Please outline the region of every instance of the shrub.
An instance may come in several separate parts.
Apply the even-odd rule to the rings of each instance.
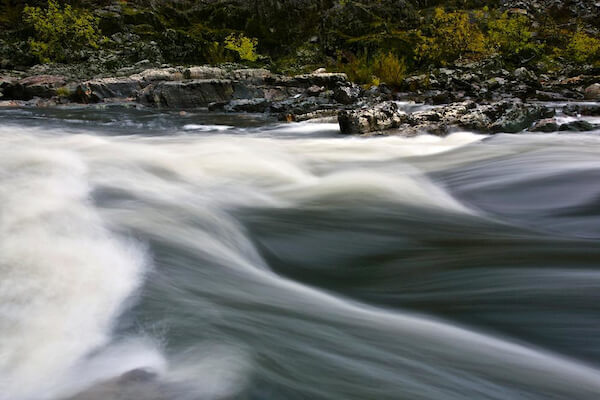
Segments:
[[[337,69],[341,70],[346,73],[351,81],[361,84],[370,85],[378,85],[383,82],[392,86],[399,86],[402,82],[406,74],[407,68],[404,60],[399,59],[391,52],[379,53],[372,57],[368,57],[367,53],[363,53],[358,56],[354,56],[350,55],[348,63],[342,63],[339,59]]]
[[[600,39],[589,35],[580,29],[571,37],[564,54],[567,59],[580,64],[597,62],[600,58]]]
[[[38,7],[24,7],[24,21],[32,25],[37,36],[29,40],[31,51],[41,62],[48,62],[52,61],[63,62],[84,58],[80,52],[85,49],[97,49],[102,39],[101,35],[97,27],[97,20],[89,11],[73,9],[69,4],[61,8],[56,0],[48,0],[48,6],[45,10]]]
[[[256,49],[258,43],[257,39],[247,37],[242,34],[236,35],[231,33],[225,40],[225,48],[232,51],[236,52],[241,60],[254,62],[258,59],[258,55]]]
[[[400,86],[405,77],[407,70],[404,60],[399,60],[393,53],[389,52],[387,53],[383,53],[376,56],[373,61],[373,75],[377,77],[381,81],[392,86]]]
[[[492,51],[497,52],[507,59],[515,61],[523,61],[524,58],[533,58],[541,53],[543,46],[536,44],[533,40],[533,33],[530,29],[530,23],[527,17],[520,15],[511,15],[505,11],[500,17],[492,19],[488,22],[488,44]]]
[[[417,47],[416,52],[416,57],[418,61],[439,65],[443,65],[465,57],[472,58],[477,58],[485,54],[486,50],[484,36],[477,24],[470,22],[470,16],[467,12],[461,11],[446,13],[442,8],[437,8],[432,19],[431,26],[424,32],[419,30],[417,34],[420,42]]]

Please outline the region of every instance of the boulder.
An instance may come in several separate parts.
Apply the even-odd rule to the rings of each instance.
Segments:
[[[587,100],[600,100],[600,83],[594,83],[586,88],[584,94],[584,98]]]
[[[167,81],[183,80],[184,74],[179,70],[175,68],[158,68],[156,69],[149,69],[145,70],[138,74],[133,75],[129,78],[136,80],[142,80],[146,82]]]
[[[183,73],[184,79],[201,80],[227,79],[228,79],[227,72],[221,68],[206,66],[196,66],[186,69]]]
[[[141,102],[163,107],[180,108],[207,107],[210,103],[231,101],[234,91],[232,80],[228,80],[208,79],[210,80],[172,81],[159,82],[149,86],[140,94],[139,98]]]
[[[587,121],[581,120],[576,120],[578,121],[573,121],[568,123],[562,124],[559,129],[561,131],[569,131],[580,132],[591,131],[597,128],[595,125]]]
[[[97,103],[112,99],[132,99],[136,97],[142,87],[140,79],[128,77],[130,78],[105,78],[87,81],[79,84],[76,88],[74,97],[79,101],[85,103]]]
[[[13,80],[3,80],[0,84],[3,88],[4,98],[8,99],[23,100],[30,100],[35,97],[48,98],[55,96],[58,88],[63,86],[66,82],[65,77],[57,75],[34,75],[17,81]]]
[[[530,131],[535,132],[544,132],[546,133],[555,132],[559,130],[559,126],[555,118],[549,118],[541,120],[534,125],[530,130]]]
[[[539,104],[515,103],[505,111],[495,122],[490,125],[489,129],[493,132],[516,133],[528,128],[536,121],[540,119],[552,117],[554,114],[554,110]]]
[[[240,112],[259,113],[263,113],[269,110],[271,102],[263,98],[256,98],[254,99],[247,99],[233,100],[225,105],[223,107],[225,111],[230,112]]]
[[[334,99],[338,102],[342,104],[347,105],[355,103],[359,101],[362,93],[362,89],[357,85],[352,85],[350,86],[342,86],[335,88],[334,93]]]
[[[338,113],[338,122],[340,126],[340,132],[343,134],[363,134],[373,132],[379,132],[400,127],[406,118],[406,114],[399,110],[397,103],[393,102],[386,102],[370,108],[362,109],[351,111],[343,110]]]

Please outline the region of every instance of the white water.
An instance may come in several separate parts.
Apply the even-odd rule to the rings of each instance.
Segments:
[[[365,212],[386,206],[390,218],[426,222],[448,232],[457,225],[485,224],[497,218],[462,202],[429,176],[485,159],[498,159],[539,147],[542,137],[528,137],[519,142],[478,147],[485,136],[462,132],[445,137],[313,138],[311,132],[335,129],[329,124],[300,124],[270,128],[269,135],[300,135],[294,139],[258,135],[240,136],[218,128],[213,136],[104,136],[88,131],[72,134],[30,127],[18,131],[13,125],[0,130],[0,400],[61,399],[139,367],[154,370],[171,391],[164,398],[223,398],[243,395],[256,375],[273,387],[274,393],[296,394],[293,398],[528,399],[593,399],[600,395],[600,372],[594,367],[538,346],[423,314],[369,304],[288,278],[273,271],[233,211],[242,209],[323,211],[349,208]],[[294,246],[307,240],[299,259],[336,260],[340,255],[336,249],[335,221],[316,227],[300,219],[274,238],[273,245]],[[155,281],[160,282],[148,294],[142,314],[156,315],[156,323],[117,334],[114,328],[125,309],[138,302],[138,289]],[[358,230],[345,237],[347,255],[387,243],[382,232],[379,244],[361,240]],[[312,229],[310,237],[287,239],[297,228]],[[590,135],[586,146],[595,158],[600,142]],[[523,180],[541,176],[510,164]],[[404,238],[406,246],[422,233]],[[151,246],[158,245],[176,250],[162,251]],[[178,261],[184,254],[194,262]],[[425,254],[434,250],[414,247]],[[595,271],[587,279],[598,280]],[[596,165],[582,162],[588,170]],[[154,276],[155,262],[161,265]]]

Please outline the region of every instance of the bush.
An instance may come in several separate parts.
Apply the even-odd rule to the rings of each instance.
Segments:
[[[41,62],[66,62],[85,58],[81,51],[87,49],[97,49],[102,39],[100,32],[97,27],[97,20],[89,11],[73,9],[69,4],[61,8],[56,0],[48,0],[48,6],[45,10],[38,7],[25,7],[23,13],[25,22],[33,26],[36,36],[29,41],[32,54],[36,56]]]
[[[404,60],[399,59],[391,52],[377,54],[370,58],[365,52],[358,56],[349,56],[349,62],[343,64],[339,59],[337,69],[346,73],[351,81],[361,84],[370,85],[377,85],[384,83],[394,86],[400,86],[407,72],[407,68]]]
[[[506,11],[498,18],[491,19],[488,23],[488,44],[492,51],[499,53],[508,60],[521,62],[529,58],[529,60],[542,53],[543,47],[537,44],[533,41],[533,33],[530,29],[530,23],[527,17],[520,15],[511,15]]]
[[[591,36],[579,29],[571,38],[568,44],[564,54],[567,59],[576,63],[580,64],[597,62],[600,58],[600,39]]]
[[[486,53],[485,41],[484,36],[478,25],[470,21],[470,16],[467,12],[461,11],[446,13],[442,8],[437,8],[434,13],[431,25],[425,32],[418,30],[418,35],[420,42],[416,50],[416,59],[422,63],[438,65],[445,65],[458,59],[467,58],[478,58]]]
[[[256,48],[258,44],[257,39],[247,37],[242,34],[236,35],[231,33],[225,40],[225,48],[232,51],[236,52],[241,60],[254,62],[258,59],[258,55],[256,52]]]
[[[405,77],[407,70],[404,60],[399,60],[393,53],[389,52],[388,53],[380,54],[373,59],[373,75],[377,77],[380,81],[392,86],[400,86]]]

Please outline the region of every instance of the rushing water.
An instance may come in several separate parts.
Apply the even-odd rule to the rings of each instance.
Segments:
[[[338,136],[336,124],[278,124],[262,117],[158,112],[118,108],[66,108],[57,110],[0,110],[0,400],[371,399],[600,399],[600,132],[577,134],[479,135],[460,131],[443,138],[430,136],[362,138]]]

